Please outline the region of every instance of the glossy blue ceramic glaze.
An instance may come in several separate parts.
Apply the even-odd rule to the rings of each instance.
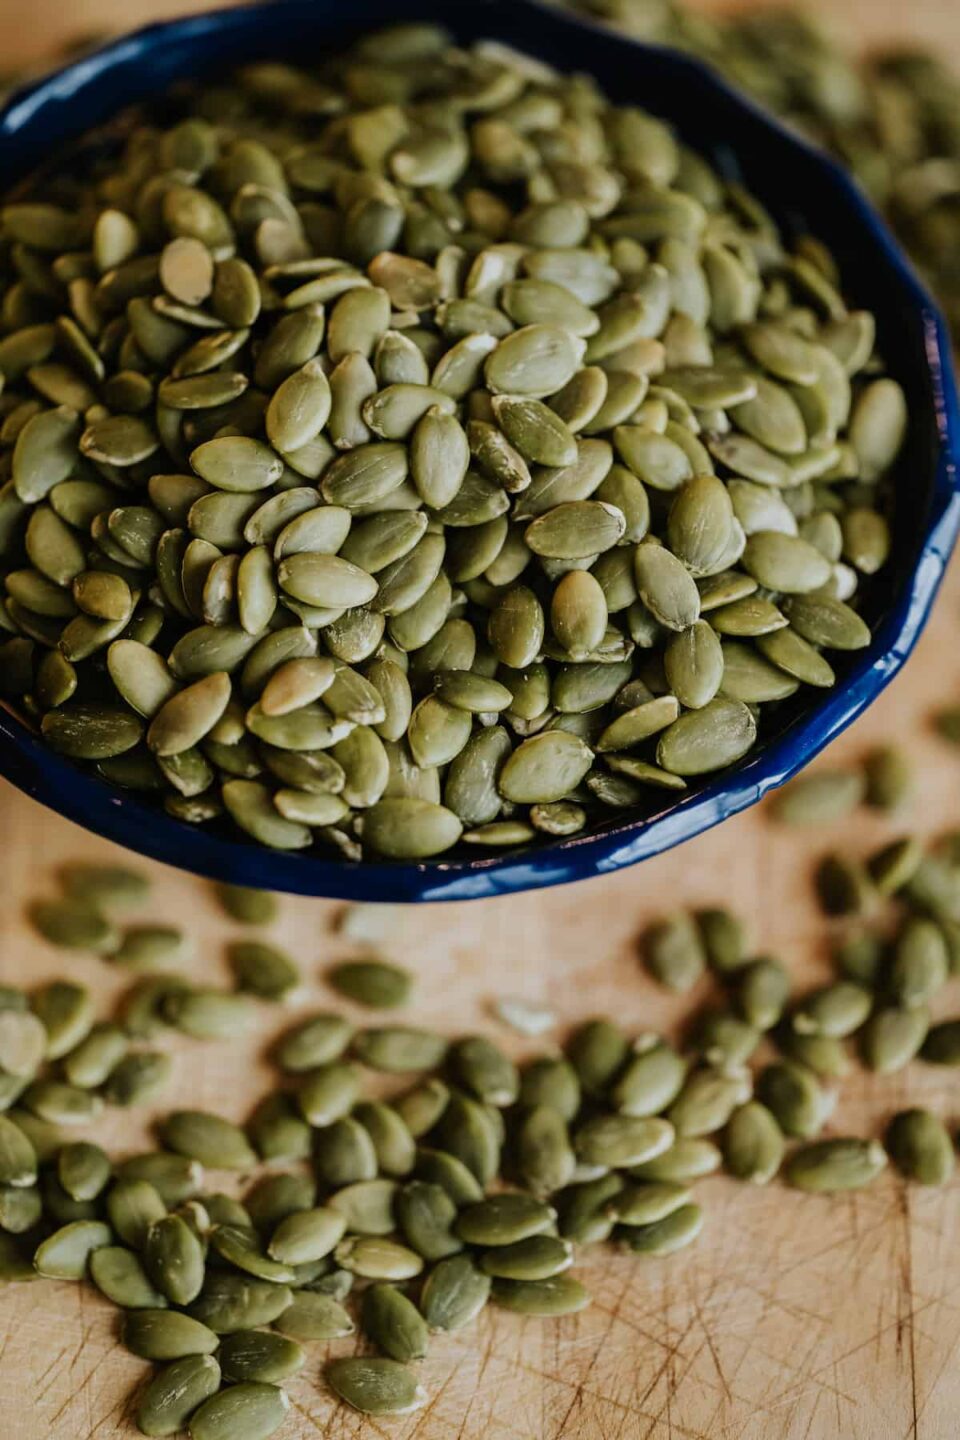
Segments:
[[[906,660],[930,611],[960,524],[957,462],[960,426],[948,334],[942,318],[880,218],[841,168],[782,128],[697,62],[659,47],[645,47],[529,0],[427,0],[421,4],[395,0],[278,0],[153,26],[118,41],[14,96],[0,114],[0,178],[8,187],[91,127],[185,76],[197,77],[255,58],[289,56],[306,67],[350,37],[349,32],[403,19],[441,19],[462,39],[495,38],[539,56],[563,71],[589,71],[615,101],[636,103],[668,119],[729,178],[743,177],[790,233],[808,230],[824,239],[839,259],[846,293],[878,316],[880,348],[909,396],[911,432],[902,470],[891,563],[866,593],[865,608],[874,630],[871,647],[839,663],[837,687],[821,699],[808,691],[804,704],[782,706],[750,759],[643,817],[618,815],[583,835],[500,857],[462,856],[419,864],[353,864],[311,852],[283,853],[266,850],[224,831],[189,827],[53,755],[17,718],[0,710],[0,772],[46,806],[134,850],[211,877],[277,890],[351,899],[425,901],[487,897],[587,878],[648,859],[740,811],[795,774],[874,700]]]

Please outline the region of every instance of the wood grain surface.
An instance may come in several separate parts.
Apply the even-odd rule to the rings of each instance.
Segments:
[[[954,1440],[960,1431],[960,1183],[935,1192],[905,1187],[889,1174],[861,1195],[829,1199],[711,1179],[697,1188],[708,1218],[699,1243],[678,1257],[645,1261],[596,1247],[578,1269],[596,1296],[591,1309],[557,1323],[527,1322],[489,1309],[475,1328],[433,1341],[422,1371],[430,1405],[414,1417],[389,1423],[364,1420],[334,1403],[319,1378],[324,1349],[311,1345],[307,1367],[288,1385],[293,1407],[281,1440],[804,1440]],[[633,871],[546,893],[407,912],[390,948],[419,974],[416,1016],[451,1033],[478,1026],[513,1044],[488,1016],[491,997],[510,993],[549,1003],[563,1025],[591,1013],[610,1013],[631,1029],[676,1028],[711,989],[677,1001],[656,988],[638,968],[635,940],[645,922],[669,907],[725,901],[749,919],[756,950],[780,954],[801,986],[825,978],[828,931],[811,898],[810,869],[829,838],[864,852],[910,825],[929,835],[960,821],[960,757],[930,733],[930,712],[960,694],[960,567],[955,565],[919,650],[880,702],[832,748],[824,763],[847,760],[896,735],[911,744],[918,766],[917,793],[908,813],[894,820],[860,814],[835,836],[780,831],[757,809]],[[149,1369],[117,1345],[115,1311],[87,1287],[45,1282],[0,1293],[0,1435],[3,1440],[119,1440],[133,1436],[131,1396]],[[65,956],[39,941],[21,920],[24,902],[52,889],[55,867],[69,858],[123,858],[118,851],[2,786],[0,793],[0,981],[29,985],[68,973],[97,992],[105,1015],[125,982],[102,960]],[[208,1107],[241,1120],[272,1079],[259,1050],[290,1016],[264,1005],[256,1044],[175,1042],[178,1064],[158,1112],[179,1105]],[[896,1109],[927,1103],[954,1126],[960,1118],[956,1083],[950,1076],[920,1065],[884,1081],[858,1071],[844,1086],[829,1132],[878,1134]],[[213,983],[227,982],[222,943],[237,930],[219,912],[208,886],[185,874],[150,864],[156,888],[144,918],[180,919],[197,939],[190,974]],[[115,0],[73,0],[68,18],[59,0],[0,0],[0,56],[39,54],[65,32],[118,17]],[[331,1003],[320,976],[325,963],[350,951],[331,928],[338,906],[285,898],[274,937],[298,955],[308,979],[303,1008]],[[828,7],[875,36],[897,28],[957,43],[952,0],[914,4],[835,2]],[[121,1154],[147,1141],[151,1116],[108,1113],[93,1137]],[[124,22],[189,7],[126,0]],[[937,1017],[960,1010],[960,981],[937,1000]]]

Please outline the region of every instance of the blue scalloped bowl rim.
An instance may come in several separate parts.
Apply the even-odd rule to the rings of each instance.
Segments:
[[[766,201],[792,175],[791,188],[773,208],[783,224],[809,217],[839,255],[846,284],[861,285],[880,322],[888,357],[903,354],[903,373],[891,367],[910,392],[923,472],[928,475],[923,517],[907,516],[915,531],[900,542],[901,524],[895,525],[895,573],[869,648],[849,660],[835,689],[808,709],[800,709],[744,762],[706,781],[653,816],[612,820],[582,835],[496,856],[442,858],[422,863],[354,863],[313,852],[277,852],[227,834],[186,825],[54,755],[13,713],[0,709],[0,772],[29,795],[88,829],[148,856],[206,876],[245,885],[331,898],[409,902],[481,898],[555,885],[615,871],[663,852],[739,812],[797,773],[872,703],[906,661],[928,617],[960,526],[960,422],[949,334],[944,319],[879,215],[842,167],[777,122],[697,60],[662,47],[640,44],[535,0],[352,1],[346,23],[342,8],[329,0],[276,0],[147,26],[106,46],[11,96],[0,113],[0,176],[18,180],[66,143],[125,107],[158,93],[175,79],[286,51],[303,62],[308,41],[342,37],[363,28],[409,18],[440,20],[461,37],[498,39],[565,69],[593,73],[615,99],[639,103],[673,122],[733,177],[742,166]]]

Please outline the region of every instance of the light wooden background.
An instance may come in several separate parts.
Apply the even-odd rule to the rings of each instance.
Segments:
[[[953,1440],[960,1432],[960,1183],[931,1194],[886,1177],[862,1195],[832,1200],[711,1180],[700,1187],[708,1221],[699,1243],[681,1256],[648,1262],[597,1249],[581,1266],[596,1303],[582,1315],[547,1325],[489,1311],[475,1329],[434,1341],[422,1373],[431,1401],[417,1416],[391,1423],[366,1421],[335,1406],[319,1379],[322,1347],[311,1347],[308,1365],[289,1387],[293,1405],[284,1440],[685,1440]],[[728,901],[750,920],[757,949],[781,954],[802,984],[824,978],[826,932],[810,896],[810,869],[827,837],[778,831],[756,810],[634,871],[547,893],[409,912],[393,947],[421,977],[416,1015],[449,1031],[486,1026],[491,996],[516,993],[551,1004],[562,1023],[606,1011],[634,1029],[678,1025],[693,1003],[664,997],[638,969],[634,939],[645,922],[668,906]],[[0,1434],[4,1440],[120,1440],[135,1433],[128,1419],[130,1395],[148,1368],[117,1346],[114,1311],[87,1287],[43,1283],[0,1294]],[[910,825],[930,834],[960,821],[960,758],[930,734],[929,713],[948,700],[960,701],[960,569],[956,565],[918,652],[882,700],[832,749],[827,763],[847,759],[896,734],[913,746],[919,790],[908,815],[894,822],[864,815],[842,827],[843,842],[864,851]],[[4,787],[0,792],[0,979],[31,984],[69,972],[101,994],[105,1013],[122,983],[104,961],[66,958],[35,939],[19,918],[23,901],[49,888],[58,862],[120,854]],[[163,1106],[207,1106],[242,1119],[272,1074],[247,1045],[185,1043]],[[68,15],[59,0],[0,0],[0,61],[40,55],[65,32],[191,8],[157,3],[74,0]],[[845,1085],[830,1131],[877,1134],[893,1111],[926,1102],[956,1126],[960,1103],[951,1077],[917,1066],[890,1081],[859,1074]],[[202,881],[153,865],[155,892],[146,917],[181,917],[197,939],[191,974],[215,983],[227,981],[220,950],[231,930]],[[952,0],[903,5],[897,0],[823,0],[822,6],[865,37],[899,33],[960,47]],[[275,937],[297,953],[310,982],[304,1005],[329,1004],[319,972],[346,947],[330,928],[337,906],[287,899]],[[107,1116],[95,1134],[106,1145],[129,1151],[148,1138],[144,1118]],[[939,1016],[960,1009],[960,983],[938,1001]],[[263,1007],[263,1037],[283,1027],[275,1009]]]

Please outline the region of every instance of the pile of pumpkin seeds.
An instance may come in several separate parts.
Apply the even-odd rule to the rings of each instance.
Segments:
[[[892,1161],[904,1177],[922,1185],[943,1185],[955,1172],[954,1142],[941,1120],[923,1108],[899,1112],[880,1141],[823,1133],[853,1059],[847,1043],[855,1036],[863,1065],[886,1075],[918,1057],[934,1064],[960,1065],[960,1019],[930,1026],[928,1003],[960,965],[960,840],[951,834],[926,851],[914,836],[888,844],[862,867],[831,856],[825,864],[852,876],[835,938],[836,982],[796,998],[782,963],[753,953],[743,921],[723,908],[675,914],[649,929],[643,949],[657,981],[684,992],[710,973],[728,1001],[700,1012],[679,1048],[653,1032],[631,1037],[608,1019],[593,1019],[519,1067],[486,1035],[448,1038],[408,1023],[357,1025],[330,1009],[300,1018],[271,1048],[281,1079],[242,1126],[199,1109],[173,1111],[157,1120],[158,1149],[113,1162],[98,1145],[63,1134],[95,1116],[67,1098],[109,1087],[120,1026],[95,1026],[88,995],[60,981],[29,997],[9,988],[0,994],[0,1279],[6,1283],[42,1277],[90,1282],[123,1312],[122,1343],[158,1367],[132,1403],[141,1434],[160,1436],[187,1431],[196,1440],[265,1440],[281,1427],[289,1405],[282,1384],[309,1363],[307,1347],[360,1333],[380,1352],[327,1360],[323,1375],[338,1398],[370,1415],[409,1414],[428,1399],[416,1369],[434,1335],[466,1327],[490,1303],[526,1316],[571,1315],[590,1303],[589,1292],[571,1272],[580,1246],[611,1241],[627,1253],[664,1258],[695,1241],[705,1221],[694,1182],[722,1169],[741,1181],[766,1185],[779,1174],[795,1189],[832,1194],[868,1185]],[[69,866],[62,901],[48,901],[44,934],[55,943],[84,948],[80,933],[51,923],[54,906],[75,919],[78,896],[105,917],[145,898],[147,881],[122,867]],[[404,1005],[411,979],[399,966],[371,954],[328,970],[328,981],[358,1004],[381,1009]],[[275,897],[236,887],[217,887],[229,917],[253,928],[276,919]],[[385,929],[376,907],[353,907],[340,932],[367,944]],[[365,1098],[368,1071],[397,1086],[389,1098]],[[36,1080],[44,1060],[63,1066],[64,1080]],[[899,907],[893,939],[880,906]],[[244,1182],[219,1190],[209,1170]],[[227,1022],[204,1038],[237,1038]],[[96,934],[87,948],[110,958]]]
[[[260,843],[293,850],[321,843],[349,857],[424,858],[464,845],[504,847],[570,834],[622,808],[651,810],[692,781],[742,760],[779,702],[835,684],[831,659],[870,643],[859,590],[888,558],[889,479],[907,427],[905,396],[875,354],[873,316],[846,308],[834,260],[812,236],[789,244],[761,204],[639,108],[613,108],[588,78],[563,76],[490,44],[463,52],[433,27],[411,26],[368,38],[315,73],[265,61],[201,89],[182,87],[165,108],[37,179],[0,210],[0,627],[0,686],[56,750],[196,824],[228,819]]]
[[[939,55],[913,47],[884,50],[860,58],[849,52],[822,19],[793,6],[763,6],[712,17],[671,0],[559,0],[594,18],[609,23],[640,39],[682,48],[715,65],[727,78],[845,163],[885,213],[938,297],[955,331],[960,331],[960,80]]]

